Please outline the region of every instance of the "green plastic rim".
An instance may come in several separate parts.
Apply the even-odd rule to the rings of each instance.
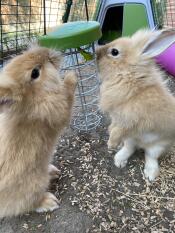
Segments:
[[[77,48],[84,45],[87,45],[99,39],[102,35],[101,29],[100,28],[100,24],[96,21],[78,21],[74,22],[71,22],[62,24],[62,25],[57,27],[54,31],[47,34],[48,35],[40,36],[38,39],[39,44],[42,46],[55,49],[62,50],[73,48]]]

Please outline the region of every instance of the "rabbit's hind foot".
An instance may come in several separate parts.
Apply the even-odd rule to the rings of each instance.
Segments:
[[[58,200],[52,193],[48,192],[47,191],[44,195],[42,200],[38,208],[35,209],[35,211],[39,213],[46,212],[50,212],[54,210],[59,208],[58,204]]]

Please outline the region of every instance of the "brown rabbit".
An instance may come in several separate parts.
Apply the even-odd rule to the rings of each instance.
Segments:
[[[0,208],[0,217],[16,215],[26,212],[34,210],[38,212],[51,211],[58,208],[58,200],[54,195],[46,191],[50,178],[57,176],[58,169],[50,164],[53,150],[58,137],[62,129],[69,123],[70,119],[74,96],[74,92],[76,84],[76,76],[72,73],[67,73],[63,82],[59,76],[58,71],[61,57],[59,53],[48,49],[35,46],[22,54],[11,60],[0,74],[0,104],[5,107],[0,115]]]
[[[124,145],[120,151],[116,153],[114,160],[117,167],[124,167],[128,159],[134,152],[137,147],[145,149],[145,167],[144,172],[146,177],[152,181],[158,176],[159,172],[158,158],[171,144],[175,138],[175,98],[169,92],[163,80],[164,75],[155,63],[153,57],[161,53],[166,48],[172,44],[175,40],[175,31],[170,29],[159,31],[153,31],[144,29],[137,32],[131,37],[126,37],[120,38],[102,47],[97,49],[97,56],[102,82],[100,94],[101,96],[100,107],[103,111],[108,113],[111,119],[111,124],[109,127],[109,135],[108,148],[114,148],[123,141]]]

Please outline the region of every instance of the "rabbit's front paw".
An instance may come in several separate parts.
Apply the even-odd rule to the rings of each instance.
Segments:
[[[64,82],[67,86],[71,86],[71,87],[75,88],[77,83],[77,77],[75,73],[76,72],[70,71],[65,74]]]
[[[52,193],[48,192],[47,191],[44,195],[44,196],[38,208],[37,207],[35,211],[39,213],[52,211],[58,208],[59,207],[58,204],[58,200]]]
[[[49,174],[51,178],[52,179],[56,179],[60,177],[60,172],[54,165],[50,164],[49,163],[48,172],[49,170]]]

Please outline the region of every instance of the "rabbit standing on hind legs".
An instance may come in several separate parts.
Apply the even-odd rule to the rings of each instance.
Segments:
[[[3,71],[0,74],[0,105],[4,107],[0,117],[0,210],[0,217],[16,215],[26,212],[34,210],[38,212],[51,211],[58,208],[58,200],[54,195],[46,191],[50,179],[58,176],[58,169],[50,164],[53,151],[58,137],[63,128],[69,124],[74,97],[74,93],[76,84],[76,78],[74,73],[67,73],[63,82],[59,76],[58,71],[61,57],[59,53],[46,48],[34,47],[18,56],[5,66]]]
[[[127,163],[128,158],[132,155],[137,148],[143,148],[145,151],[145,165],[144,174],[151,182],[158,176],[159,172],[158,157],[175,141],[175,98],[169,92],[163,80],[164,73],[156,66],[153,58],[159,54],[168,47],[175,41],[175,31],[167,29],[159,31],[144,30],[142,29],[135,33],[133,36],[120,38],[108,44],[97,49],[97,57],[102,83],[100,93],[100,107],[102,111],[109,114],[111,121],[109,128],[109,133],[108,148],[114,148],[123,141],[124,144],[122,149],[116,153],[114,160],[117,167],[124,167]]]

